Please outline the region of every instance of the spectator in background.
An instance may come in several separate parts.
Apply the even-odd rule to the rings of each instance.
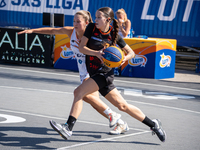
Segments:
[[[118,9],[116,13],[117,18],[119,25],[119,30],[118,34],[123,38],[128,38],[128,36],[130,33],[131,26],[131,22],[127,17],[127,15],[124,9],[122,8],[120,9]]]

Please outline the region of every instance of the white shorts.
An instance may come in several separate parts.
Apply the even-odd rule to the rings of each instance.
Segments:
[[[85,78],[86,79],[90,77],[89,74],[90,73],[88,73],[84,75],[80,75],[80,78],[81,84]]]

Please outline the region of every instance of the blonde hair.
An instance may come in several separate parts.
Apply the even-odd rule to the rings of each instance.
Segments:
[[[82,15],[85,20],[85,22],[88,21],[89,23],[93,23],[93,21],[91,15],[89,11],[81,10],[77,12],[76,12],[75,16],[77,14],[78,15]]]
[[[118,9],[116,13],[117,14],[124,14],[124,22],[126,22],[128,20],[127,15],[124,9],[122,8],[120,9]]]

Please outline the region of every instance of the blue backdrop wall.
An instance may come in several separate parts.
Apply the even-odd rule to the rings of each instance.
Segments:
[[[95,19],[95,13],[98,8],[106,6],[111,7],[115,12],[118,9],[123,8],[125,9],[128,17],[131,21],[133,30],[134,30],[136,35],[146,35],[150,37],[167,38],[177,39],[177,46],[183,46],[200,47],[200,5],[200,0],[0,0],[0,26],[4,27],[7,26],[12,26],[27,27],[32,28],[43,27],[43,17],[42,12],[55,13],[60,13],[65,15],[65,26],[73,26],[73,16],[77,11],[82,10],[87,10],[91,12],[93,19]]]

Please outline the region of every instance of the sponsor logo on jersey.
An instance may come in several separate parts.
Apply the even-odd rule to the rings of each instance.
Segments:
[[[93,39],[97,41],[102,42],[102,39],[97,38],[93,36],[90,38]]]
[[[98,36],[100,34],[98,33],[94,33],[95,36]]]

